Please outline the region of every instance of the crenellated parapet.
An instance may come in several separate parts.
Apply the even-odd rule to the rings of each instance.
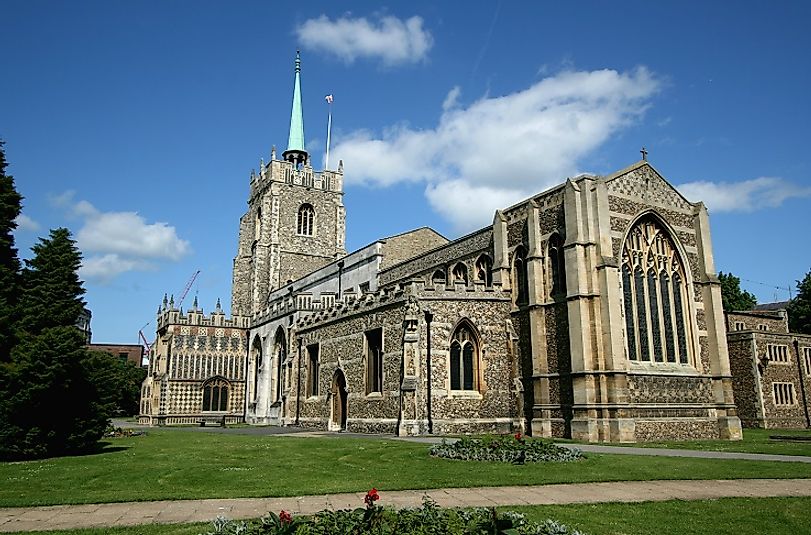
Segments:
[[[343,192],[343,163],[340,162],[337,170],[328,170],[316,171],[308,162],[302,166],[288,161],[275,159],[275,150],[269,163],[260,160],[259,172],[252,170],[250,177],[250,199],[255,198],[269,188],[272,183],[301,186],[318,190],[336,192]]]
[[[358,295],[346,294],[343,301],[336,301],[332,306],[315,309],[310,313],[299,318],[295,325],[300,330],[305,330],[360,314],[366,313],[380,307],[393,304],[405,304],[410,295],[422,300],[444,300],[509,301],[511,297],[509,290],[504,290],[499,282],[487,286],[482,282],[465,285],[460,283],[449,285],[443,284],[433,284],[422,279],[415,279],[404,283],[383,287],[376,291]]]
[[[220,301],[218,298],[215,310],[210,314],[205,314],[202,308],[198,307],[196,297],[191,308],[184,314],[183,310],[175,307],[174,298],[168,299],[164,295],[164,300],[157,313],[157,327],[158,331],[170,325],[204,326],[246,329],[250,327],[250,317],[237,315],[228,318],[222,310]]]

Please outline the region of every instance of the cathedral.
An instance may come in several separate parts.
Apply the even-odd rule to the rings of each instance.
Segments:
[[[288,147],[278,159],[276,153],[250,176],[247,212],[240,218],[238,246],[233,265],[231,317],[227,318],[219,306],[208,316],[195,304],[185,313],[165,298],[158,311],[158,334],[142,393],[140,423],[157,425],[245,422],[260,425],[303,426],[315,429],[403,435],[518,432],[541,437],[566,437],[587,441],[629,442],[668,439],[741,438],[720,289],[713,258],[708,214],[704,204],[688,202],[644,157],[610,176],[580,175],[495,213],[490,225],[451,241],[427,226],[380,239],[347,254],[342,165],[316,172],[305,147],[300,87],[300,61],[297,56]]]

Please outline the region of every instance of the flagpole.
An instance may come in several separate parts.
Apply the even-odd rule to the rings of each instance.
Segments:
[[[328,170],[329,168],[329,155],[330,149],[331,127],[331,113],[332,99],[332,95],[328,95],[326,99],[328,104],[328,126],[326,146],[326,156],[325,169]]]

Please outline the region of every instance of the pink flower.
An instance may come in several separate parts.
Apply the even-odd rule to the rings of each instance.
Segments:
[[[288,524],[292,523],[292,514],[284,510],[282,510],[279,515],[279,518],[282,524]]]

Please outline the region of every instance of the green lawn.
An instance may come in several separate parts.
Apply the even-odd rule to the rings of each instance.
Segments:
[[[811,456],[811,441],[805,442],[796,442],[772,440],[768,437],[772,435],[786,435],[806,437],[811,438],[811,430],[749,429],[744,429],[743,440],[739,441],[713,440],[679,441],[665,441],[634,444],[623,444],[617,446],[632,446],[699,450],[710,451],[754,453],[785,455]]]
[[[315,438],[196,433],[176,430],[156,430],[143,437],[111,439],[104,452],[94,455],[0,464],[0,506],[13,506],[228,497],[286,496],[361,491],[374,487],[384,490],[625,480],[811,477],[811,464],[630,456],[626,455],[589,455],[587,459],[576,463],[558,463],[517,466],[498,463],[471,463],[430,458],[427,445],[393,440],[342,438]]]
[[[589,535],[680,535],[688,533],[694,535],[783,535],[787,533],[798,535],[811,534],[811,523],[808,519],[808,512],[811,507],[811,498],[729,498],[717,500],[600,504],[584,504],[560,506],[542,506],[506,507],[502,509],[522,512],[537,521],[552,518],[583,531]],[[61,531],[34,532],[40,535],[197,535],[210,529],[210,524],[187,524],[183,525],[158,525]]]

